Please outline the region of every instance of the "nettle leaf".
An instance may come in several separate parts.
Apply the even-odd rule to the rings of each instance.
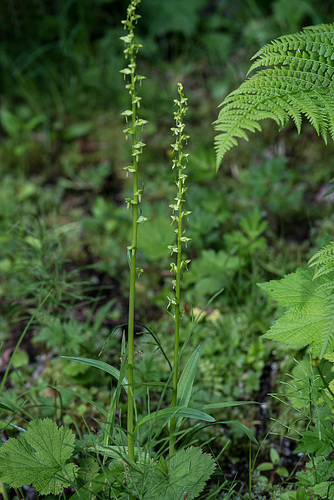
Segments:
[[[143,498],[148,500],[154,498],[162,498],[165,500],[182,500],[185,498],[189,500],[195,499],[204,488],[207,481],[215,470],[216,465],[212,456],[208,454],[203,453],[200,448],[190,447],[190,448],[178,451],[170,460],[168,475],[164,474],[160,471],[159,475],[157,474],[154,482]]]
[[[313,354],[321,358],[326,353],[334,349],[334,311],[330,293],[324,286],[332,281],[330,275],[323,275],[314,280],[314,271],[310,269],[299,269],[294,273],[286,276],[281,280],[275,280],[258,285],[263,289],[275,300],[289,309],[281,318],[277,320],[264,337],[273,340],[301,347],[311,345]]]
[[[314,486],[313,490],[316,495],[322,499],[334,500],[334,485],[333,481],[326,481],[328,482],[323,482]]]
[[[75,437],[69,428],[62,427],[58,428],[56,424],[49,419],[39,419],[29,423],[23,439],[10,438],[0,449],[0,480],[8,484],[12,487],[21,487],[25,484],[32,484],[40,494],[60,494],[64,487],[72,485],[76,475],[77,466],[71,463],[65,463],[73,454]]]

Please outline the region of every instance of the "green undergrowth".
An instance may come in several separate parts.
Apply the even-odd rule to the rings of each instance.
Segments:
[[[327,14],[307,0],[294,12],[284,0],[271,1],[271,10],[249,5],[231,18],[223,5],[206,9],[203,1],[166,2],[151,23],[152,2],[143,0],[138,40],[144,44],[139,70],[148,76],[140,88],[140,117],[149,122],[139,134],[145,144],[140,161],[144,168],[139,186],[145,190],[137,216],[149,219],[138,227],[137,258],[143,271],[135,283],[134,362],[135,420],[141,423],[131,457],[125,423],[130,388],[119,381],[126,371],[127,348],[123,333],[127,329],[129,252],[125,251],[131,240],[131,214],[125,208],[133,186],[126,175],[131,137],[123,141],[124,120],[118,116],[127,96],[121,89],[121,48],[114,42],[123,32],[108,17],[112,27],[100,36],[93,21],[101,18],[102,6],[95,2],[91,22],[83,16],[70,34],[58,32],[49,15],[48,22],[67,49],[64,74],[57,75],[58,59],[37,52],[38,47],[26,47],[33,62],[24,69],[23,58],[15,62],[20,84],[12,94],[8,75],[1,104],[0,263],[1,430],[11,439],[2,450],[3,480],[18,488],[31,483],[43,494],[57,495],[65,488],[66,497],[157,498],[168,491],[166,498],[196,498],[212,474],[202,498],[312,500],[315,496],[333,498],[330,485],[333,465],[330,459],[333,439],[331,426],[333,363],[328,347],[333,345],[330,331],[325,342],[321,329],[312,338],[314,355],[327,358],[310,360],[307,324],[301,324],[298,340],[282,336],[296,311],[280,292],[290,280],[302,295],[307,288],[315,293],[318,281],[323,288],[322,309],[331,283],[332,267],[320,272],[321,254],[311,262],[319,266],[298,272],[320,248],[331,242],[324,234],[334,234],[331,198],[321,198],[330,187],[333,143],[325,148],[311,125],[298,137],[289,125],[279,135],[271,123],[265,121],[262,134],[232,150],[217,175],[213,143],[217,101],[241,78],[233,68],[237,59],[242,73],[247,58],[244,40],[256,49],[276,34],[299,29],[306,21],[321,22]],[[177,195],[171,171],[173,152],[169,130],[174,125],[171,110],[177,81],[182,81],[188,99],[187,124],[187,179],[185,235],[191,239],[182,248],[184,263],[183,290],[179,329],[182,357],[176,356],[174,373],[187,373],[191,383],[179,378],[184,408],[174,415],[164,392],[172,391],[172,362],[175,351],[174,322],[171,296],[170,251],[175,235],[168,207]],[[36,440],[37,433],[48,434],[59,456]],[[27,456],[35,458],[36,473],[24,469]],[[42,92],[36,82],[45,63],[47,69]],[[80,2],[70,2],[69,18],[81,11]],[[170,428],[161,424],[175,419],[175,437],[170,442]],[[15,454],[22,456],[22,469],[13,474]],[[0,56],[9,69],[13,61],[1,48]],[[268,282],[262,286],[277,302],[270,301],[256,284]],[[122,2],[105,2],[108,8],[125,7]],[[177,25],[170,14],[180,8]],[[4,486],[0,493],[7,499],[12,495]],[[22,40],[17,32],[13,35],[19,48]],[[235,38],[242,24],[242,43]],[[294,309],[282,317],[285,305]],[[115,424],[111,442],[110,417]],[[260,403],[245,406],[232,401]],[[73,88],[66,85],[73,72]],[[193,463],[193,470],[185,469],[183,464]],[[56,54],[60,47],[53,46],[50,54]],[[224,76],[218,74],[227,61]],[[275,340],[288,340],[289,347]],[[319,318],[324,326],[329,316]],[[312,302],[308,314],[313,318]]]

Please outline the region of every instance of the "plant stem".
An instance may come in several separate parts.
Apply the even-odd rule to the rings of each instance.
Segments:
[[[183,217],[191,213],[183,210],[184,196],[186,192],[185,181],[187,177],[182,171],[186,168],[183,162],[187,159],[188,155],[183,153],[183,143],[189,138],[184,133],[184,127],[183,118],[187,108],[187,99],[184,98],[182,85],[179,82],[178,89],[180,100],[174,100],[179,109],[174,114],[174,118],[177,126],[171,129],[176,137],[176,142],[172,146],[177,156],[173,161],[173,168],[177,167],[178,173],[176,183],[178,190],[175,204],[170,205],[173,211],[172,221],[178,225],[175,230],[176,236],[176,244],[169,247],[172,253],[176,253],[176,263],[171,263],[171,271],[175,276],[175,280],[173,280],[173,286],[175,290],[173,299],[169,299],[170,303],[174,305],[174,353],[171,407],[177,407],[178,368],[179,360],[180,332],[180,320],[181,316],[180,301],[182,281],[182,269],[187,266],[190,260],[182,260],[182,242],[186,243],[190,239],[184,236],[183,221]],[[174,416],[170,423],[170,433],[169,452],[170,458],[175,452],[175,440],[176,420]]]
[[[172,392],[172,397],[171,406],[173,407],[177,406],[177,396],[178,374],[179,344],[180,346],[180,305],[181,283],[181,269],[182,247],[181,243],[182,231],[182,218],[179,216],[177,232],[177,258],[176,269],[175,292],[174,326],[174,358],[173,367]],[[171,457],[175,453],[175,435],[176,421],[175,417],[171,419],[170,426],[170,446],[169,451]],[[182,201],[179,206],[179,212],[182,213]],[[179,187],[179,195],[181,198],[180,187]]]
[[[132,204],[132,243],[129,250],[130,254],[130,274],[129,297],[128,320],[128,393],[127,416],[128,449],[130,459],[134,460],[134,438],[133,434],[134,424],[134,393],[133,389],[134,383],[134,377],[133,373],[134,363],[134,321],[135,299],[136,266],[137,236],[138,202],[136,192],[138,191],[137,170],[133,177],[133,199],[137,201]],[[133,138],[135,141],[135,133]]]
[[[128,454],[130,458],[133,462],[135,457],[134,450],[134,341],[135,296],[136,274],[142,272],[136,266],[138,226],[139,222],[144,222],[144,217],[138,217],[138,205],[141,201],[141,196],[144,190],[138,188],[138,160],[143,148],[145,144],[137,140],[137,127],[145,125],[146,121],[138,119],[137,114],[141,99],[137,94],[136,83],[141,82],[144,77],[136,74],[136,55],[141,46],[140,44],[134,42],[134,28],[140,16],[136,14],[136,9],[141,0],[131,0],[127,12],[127,19],[123,21],[124,27],[128,31],[128,35],[121,37],[126,46],[124,52],[125,56],[129,61],[128,67],[121,71],[125,78],[129,78],[130,82],[126,86],[131,98],[131,109],[127,110],[122,113],[128,121],[131,116],[131,126],[124,130],[126,137],[131,136],[132,143],[131,160],[131,165],[125,168],[127,174],[132,173],[132,198],[126,198],[128,209],[131,205],[132,215],[132,231],[131,244],[128,248],[130,273],[129,294],[128,323],[128,353],[127,357],[128,365],[128,385],[127,418]]]

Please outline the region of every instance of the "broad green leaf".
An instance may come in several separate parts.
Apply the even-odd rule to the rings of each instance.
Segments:
[[[328,283],[330,279],[327,275],[322,276],[314,280],[314,272],[309,269],[299,269],[294,273],[286,276],[281,280],[275,280],[258,285],[282,305],[290,308],[281,318],[277,320],[264,337],[273,340],[288,343],[286,344],[302,347],[310,344],[312,348],[313,354],[321,358],[327,352],[333,350],[334,344],[334,313],[333,306],[329,297],[329,292],[322,288],[324,284]]]
[[[215,470],[216,465],[212,457],[208,454],[203,453],[200,448],[191,447],[187,449],[178,451],[170,460],[168,474],[163,474],[159,467],[151,468],[151,471],[145,472],[145,482],[147,491],[143,497],[144,500],[160,499],[169,500],[182,500],[186,498],[190,500],[197,498],[200,493],[204,488],[207,481]]]
[[[166,422],[170,421],[174,417],[181,417],[195,419],[210,422],[215,422],[215,419],[210,415],[201,411],[195,409],[184,407],[177,407],[170,407],[166,408],[153,412],[141,419],[138,423],[137,427],[139,428],[148,423],[153,423],[159,420],[165,420]]]
[[[313,489],[314,492],[319,498],[329,500],[334,500],[334,482],[332,481],[327,481],[319,484],[316,484]]]
[[[65,359],[76,361],[99,369],[111,375],[118,380],[119,380],[120,375],[120,371],[112,366],[106,363],[101,361],[88,358],[75,357],[61,356],[64,360]],[[128,382],[125,376],[122,381],[123,386],[127,393],[127,387]]]
[[[59,495],[64,487],[72,485],[75,479],[77,467],[73,463],[66,464],[67,460],[71,457],[74,449],[74,435],[71,430],[64,427],[58,428],[56,424],[49,419],[39,420],[29,422],[24,437],[19,439],[11,438],[0,448],[0,480],[14,487],[20,487],[26,484],[33,484],[39,493],[45,495],[50,493]]]
[[[285,278],[278,280],[273,280],[266,283],[261,283],[257,285],[264,290],[270,295],[272,299],[280,303],[280,305],[288,307],[305,305],[304,304],[310,301],[314,303],[314,295],[316,295],[318,285],[313,280],[313,271],[309,269],[297,269],[297,271],[283,277]],[[321,303],[322,295],[316,296],[319,303]]]

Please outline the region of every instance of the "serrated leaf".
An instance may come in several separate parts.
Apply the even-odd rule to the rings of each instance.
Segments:
[[[333,500],[334,498],[334,485],[333,481],[326,481],[328,482],[323,482],[314,486],[313,490],[316,495],[323,499]]]
[[[64,487],[71,485],[75,479],[77,466],[65,463],[71,456],[74,449],[74,435],[71,430],[64,427],[58,428],[56,424],[49,419],[39,420],[29,422],[24,437],[19,439],[11,438],[0,448],[0,480],[14,487],[20,487],[26,484],[33,484],[39,493],[45,495],[50,493],[55,494],[60,494]]]
[[[308,453],[306,454],[316,453],[316,455],[320,455],[327,456],[332,450],[332,445],[334,438],[334,432],[332,426],[329,421],[324,421],[321,426],[320,431],[316,426],[312,427],[308,430],[304,431],[300,442],[296,450],[296,453]]]
[[[298,306],[310,300],[313,296],[317,289],[317,285],[312,281],[313,277],[313,272],[308,269],[297,269],[297,271],[288,275],[285,275],[283,279],[277,280],[272,280],[266,283],[261,283],[257,285],[267,292],[271,297],[282,305],[287,307]]]
[[[263,289],[283,306],[291,308],[277,321],[263,337],[273,340],[288,343],[286,344],[302,347],[306,346],[310,344],[314,355],[322,358],[325,353],[332,350],[334,346],[334,312],[329,293],[323,286],[330,281],[330,277],[324,275],[313,281],[313,271],[309,269],[298,269],[296,272],[286,276],[281,280],[275,280],[258,285]]]
[[[192,500],[196,498],[204,488],[206,483],[214,471],[216,466],[215,462],[211,455],[203,453],[200,448],[191,447],[184,450],[180,450],[171,458],[169,466],[168,475],[164,475],[161,471],[156,470],[155,484],[152,484],[150,488],[143,497],[144,500],[150,500],[154,498],[160,498],[164,500],[182,500],[185,498]]]

